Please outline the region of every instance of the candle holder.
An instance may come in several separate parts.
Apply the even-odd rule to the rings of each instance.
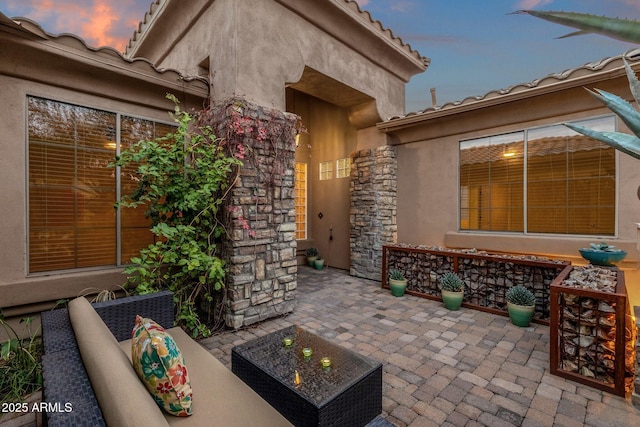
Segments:
[[[294,341],[292,337],[286,336],[288,337],[284,337],[283,341],[284,347],[288,348],[292,347]]]
[[[320,363],[322,367],[324,370],[328,370],[331,369],[332,361],[330,357],[325,357],[327,356],[320,358]]]
[[[306,347],[302,349],[302,353],[305,360],[309,360],[311,357],[313,353],[313,350],[310,348]]]

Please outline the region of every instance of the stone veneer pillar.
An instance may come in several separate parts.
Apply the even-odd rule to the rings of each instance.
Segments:
[[[352,162],[350,191],[351,195],[350,218],[351,235],[350,239],[351,261],[350,274],[357,277],[377,280],[381,280],[382,262],[382,246],[397,242],[397,224],[396,220],[397,198],[397,187],[396,180],[397,168],[396,149],[392,146],[382,146],[374,149],[362,150],[352,154]]]
[[[235,329],[293,311],[296,306],[297,273],[295,227],[294,188],[295,156],[295,128],[297,117],[292,114],[253,105],[242,99],[231,99],[211,107],[216,123],[211,124],[217,136],[224,136],[244,153],[243,165],[224,205],[227,234],[223,244],[224,258],[227,263],[226,297],[223,303],[224,320],[227,326]]]

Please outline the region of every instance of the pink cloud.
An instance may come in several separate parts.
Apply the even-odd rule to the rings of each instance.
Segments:
[[[46,31],[54,34],[67,33],[75,34],[85,40],[88,45],[95,47],[110,46],[122,52],[128,40],[149,7],[151,0],[4,0],[8,10],[19,10],[21,15],[30,18],[42,26]]]
[[[118,16],[106,2],[102,1],[96,1],[92,15],[88,19],[88,21],[82,24],[82,32],[87,39],[96,41],[99,46],[121,46],[125,44],[127,40],[122,40],[113,35],[113,30],[114,22],[118,22]]]

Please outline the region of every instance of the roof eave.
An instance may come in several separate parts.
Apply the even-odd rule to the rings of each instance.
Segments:
[[[376,125],[381,132],[392,132],[404,129],[427,121],[477,110],[530,98],[577,87],[584,86],[603,81],[626,76],[626,72],[623,64],[615,68],[606,70],[597,70],[587,74],[562,80],[540,85],[527,84],[517,85],[511,88],[522,87],[522,89],[501,94],[505,91],[492,91],[477,101],[466,102],[469,98],[453,106],[429,109],[421,112],[410,113],[402,117],[392,118]],[[630,59],[631,53],[606,59],[600,62],[610,63],[617,60],[622,64],[622,56]],[[570,75],[577,71],[587,68],[590,64],[565,72]],[[633,68],[640,68],[640,61],[631,64]],[[539,80],[555,78],[551,75]],[[532,86],[529,88],[523,87]]]

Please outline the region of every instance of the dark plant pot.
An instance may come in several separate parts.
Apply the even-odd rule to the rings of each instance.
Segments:
[[[404,295],[406,288],[407,284],[407,280],[405,279],[403,280],[389,279],[389,285],[391,290],[391,294],[396,297],[401,297]]]
[[[457,311],[460,307],[464,297],[464,291],[457,292],[441,290],[441,294],[445,308],[452,311]]]
[[[507,309],[511,320],[514,325],[521,327],[525,327],[529,326],[534,314],[535,310],[535,306],[525,306],[514,304],[507,302]]]
[[[317,270],[322,270],[324,265],[324,259],[317,259],[314,261],[314,265]]]
[[[613,266],[618,263],[622,261],[626,256],[627,252],[623,250],[609,251],[597,251],[587,248],[578,249],[582,257],[589,262],[594,265],[603,266]]]
[[[314,267],[315,265],[315,261],[317,258],[317,256],[308,256],[307,258],[308,266],[310,267]]]

